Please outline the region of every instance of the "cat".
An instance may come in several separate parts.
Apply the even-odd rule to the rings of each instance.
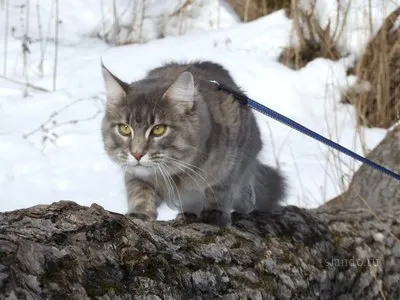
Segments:
[[[102,63],[102,70],[107,101],[105,115],[102,122],[102,133],[105,149],[110,158],[124,168],[129,214],[139,218],[153,220],[157,219],[157,207],[164,201],[171,207],[179,210],[182,216],[193,217],[199,221],[223,227],[229,227],[231,223],[231,212],[248,213],[254,210],[271,211],[276,207],[285,194],[285,179],[279,171],[259,162],[257,156],[262,147],[259,127],[250,108],[242,105],[231,95],[217,89],[209,80],[215,80],[235,90],[240,91],[227,70],[218,64],[206,61],[200,61],[189,64],[169,63],[150,71],[144,79],[129,84],[117,78]]]

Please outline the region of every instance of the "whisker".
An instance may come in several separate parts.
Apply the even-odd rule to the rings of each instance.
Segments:
[[[155,186],[157,190],[158,182],[157,167],[157,165],[153,165],[152,167],[154,171],[155,175],[155,179],[156,181]]]
[[[183,213],[183,206],[182,199],[181,199],[179,190],[175,182],[172,177],[168,174],[167,175],[170,179],[171,181],[174,185],[176,189],[177,193],[180,206],[180,209]],[[165,165],[163,166],[167,167],[169,166]]]
[[[166,172],[163,167],[162,164],[159,164],[159,169],[161,173],[165,183],[165,187],[167,188],[168,196],[168,201],[173,201],[171,195],[171,189],[172,187],[170,183],[166,174]],[[173,193],[174,192],[172,189],[172,196],[174,196]]]
[[[177,164],[173,166],[177,168],[182,172],[182,173],[190,177],[197,185],[200,190],[203,190],[203,188],[201,184],[188,172],[180,166]],[[205,199],[205,195],[204,190],[202,193]]]
[[[178,165],[174,165],[174,167],[178,168],[182,173],[190,177],[193,181],[198,186],[199,190],[203,196],[204,201],[206,201],[207,198],[204,187],[197,181],[195,177],[194,177],[188,172],[184,169],[183,169]],[[178,173],[177,176],[179,176]],[[215,196],[214,197],[215,199]]]
[[[217,198],[214,190],[206,179],[196,171],[188,165],[190,165],[191,164],[185,165],[185,163],[183,162],[173,158],[169,161],[167,162],[171,163],[173,163],[172,162],[179,165],[184,168],[192,172],[196,175],[205,183],[212,193],[214,198],[214,200],[217,204],[218,200],[218,198]]]
[[[176,159],[171,157],[165,156],[167,159],[175,161],[185,165],[194,169],[196,169],[200,172],[203,172],[201,173],[206,174],[210,176],[217,182],[219,181],[211,174],[210,174],[203,169],[196,166],[192,164]]]

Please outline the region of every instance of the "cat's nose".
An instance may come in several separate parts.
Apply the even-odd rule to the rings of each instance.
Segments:
[[[143,157],[143,153],[139,152],[132,152],[132,154],[138,161]]]

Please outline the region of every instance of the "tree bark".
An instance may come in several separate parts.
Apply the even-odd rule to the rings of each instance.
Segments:
[[[362,299],[400,299],[400,222],[400,206],[396,206],[389,212],[380,211],[381,222],[377,222],[372,211],[360,209],[345,211],[334,208],[309,211],[291,206],[282,208],[271,214],[251,214],[247,216],[234,215],[232,228],[221,229],[205,224],[183,224],[178,221],[166,222],[145,222],[107,211],[95,204],[90,207],[84,207],[72,202],[60,202],[47,206],[43,205],[0,215],[0,299],[214,299],[220,297],[227,299]]]
[[[389,176],[366,165],[362,165],[353,177],[348,189],[345,193],[327,203],[327,205],[338,205],[344,207],[362,207],[372,209],[382,208],[390,210],[394,205],[400,205],[400,185],[399,181]],[[390,131],[384,139],[374,150],[370,152],[367,158],[389,169],[400,175],[400,125]]]
[[[200,223],[186,224],[181,220],[165,222],[146,222],[108,211],[96,204],[86,207],[70,202],[63,201],[0,214],[0,299],[239,299],[400,299],[400,201],[390,201],[391,195],[398,195],[399,184],[395,182],[391,185],[387,183],[387,177],[363,167],[356,174],[348,192],[342,196],[352,204],[353,188],[373,184],[374,191],[360,190],[374,209],[348,207],[344,205],[326,205],[318,209],[308,210],[291,206],[279,208],[270,214],[253,213],[248,215],[233,214],[233,225],[226,230]],[[370,156],[379,162],[398,169],[398,131],[393,131]],[[384,192],[387,187],[393,188],[394,193]],[[377,201],[386,204],[374,206]]]

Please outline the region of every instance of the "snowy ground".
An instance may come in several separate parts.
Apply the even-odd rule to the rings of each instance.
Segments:
[[[123,213],[127,210],[121,172],[107,157],[102,147],[100,127],[104,104],[104,95],[100,67],[100,56],[106,66],[123,80],[129,81],[140,79],[148,70],[170,60],[187,61],[198,59],[211,60],[222,64],[229,70],[234,78],[247,92],[249,96],[306,126],[362,154],[360,139],[364,142],[368,149],[372,149],[385,135],[385,130],[369,129],[356,133],[354,112],[351,106],[339,104],[340,92],[354,79],[346,77],[346,68],[351,58],[335,62],[318,58],[299,71],[289,69],[276,61],[281,49],[288,45],[291,23],[281,11],[247,24],[239,24],[234,13],[224,9],[224,26],[229,28],[205,32],[194,20],[189,34],[164,38],[143,44],[111,48],[92,34],[101,27],[93,16],[88,16],[81,36],[76,22],[70,40],[67,29],[62,30],[56,92],[43,92],[30,89],[28,97],[21,97],[23,90],[22,86],[0,78],[0,212],[66,199],[86,205],[96,202],[107,209]],[[290,187],[287,203],[307,207],[315,207],[340,193],[359,164],[276,122],[256,113],[263,134],[264,146],[260,159],[272,165],[279,165],[287,176]],[[9,41],[9,52],[15,55],[9,59],[8,72],[11,77],[22,80],[20,68],[22,58],[18,56],[20,41]],[[52,60],[45,60],[45,75],[42,79],[31,75],[31,83],[51,88]],[[175,214],[163,207],[160,211],[160,219],[171,219]],[[347,50],[357,54],[365,39],[358,43],[352,43]],[[39,56],[39,45],[32,44],[31,57],[32,61]],[[48,57],[52,58],[53,50],[50,46],[47,51]],[[345,33],[351,36],[351,25]],[[76,7],[83,4],[75,0]],[[71,24],[75,20],[65,17]],[[1,70],[4,63],[0,60]]]

